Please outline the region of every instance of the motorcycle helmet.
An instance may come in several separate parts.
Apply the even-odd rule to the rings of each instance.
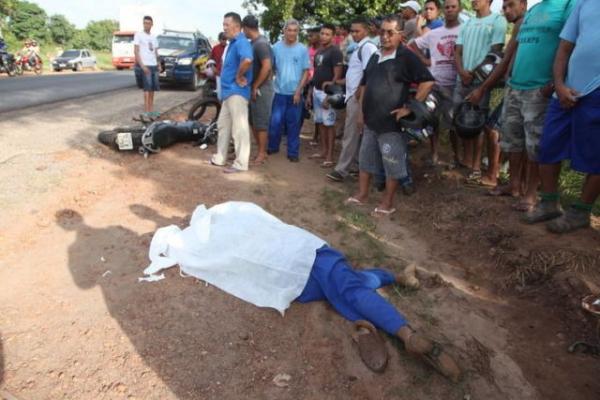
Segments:
[[[502,52],[489,52],[485,57],[482,63],[477,66],[473,72],[475,79],[483,83],[491,74],[496,67],[501,63],[503,56]]]
[[[400,126],[406,130],[422,130],[429,127],[436,128],[438,120],[437,115],[439,102],[434,93],[430,93],[424,102],[417,101],[416,99],[412,98],[406,103],[406,107],[411,110],[411,113],[401,118],[398,122]]]
[[[461,137],[467,139],[474,138],[480,134],[486,122],[486,115],[478,106],[474,105],[467,101],[465,101],[459,106],[454,115],[453,122],[457,134]]]
[[[325,87],[325,92],[327,95],[327,101],[333,109],[341,109],[345,108],[345,89],[343,86],[336,84],[332,84]]]

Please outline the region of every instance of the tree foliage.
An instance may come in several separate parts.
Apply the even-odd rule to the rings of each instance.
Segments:
[[[295,18],[305,25],[314,25],[325,22],[329,22],[337,24],[347,22],[359,15],[370,17],[387,14],[397,11],[399,2],[395,2],[387,0],[245,0],[243,4],[248,11],[254,14],[260,14],[262,27],[269,33],[271,40],[275,40],[280,35],[285,21],[290,18]],[[471,9],[471,0],[461,0],[465,9]]]
[[[60,15],[54,15],[50,17],[48,25],[50,36],[54,43],[61,45],[64,45],[72,40],[75,34],[76,30],[75,26],[67,20],[66,16]]]
[[[17,1],[10,18],[9,28],[16,38],[20,40],[31,38],[41,41],[46,40],[48,36],[47,25],[48,18],[46,12],[36,4],[24,1]]]
[[[93,21],[88,24],[85,29],[87,35],[89,39],[89,47],[95,50],[110,50],[112,41],[113,32],[118,30],[118,22],[114,20],[102,20],[98,21]]]

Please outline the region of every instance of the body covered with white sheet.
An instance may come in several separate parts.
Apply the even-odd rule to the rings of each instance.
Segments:
[[[149,275],[178,264],[184,273],[205,281],[241,299],[261,307],[273,307],[282,313],[303,291],[315,260],[316,250],[327,244],[322,239],[300,228],[284,223],[255,204],[244,202],[227,202],[208,209],[203,205],[198,206],[194,212],[189,226],[183,230],[173,225],[159,229],[153,237],[149,252],[151,264],[143,273]]]

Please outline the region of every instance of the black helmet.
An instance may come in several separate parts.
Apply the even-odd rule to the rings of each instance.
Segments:
[[[466,139],[472,138],[478,136],[481,132],[486,122],[486,115],[479,107],[465,100],[458,108],[455,112],[453,120],[453,123],[459,136]]]
[[[496,67],[501,63],[503,56],[503,52],[496,52],[492,51],[487,54],[481,64],[476,67],[473,72],[474,76],[478,81],[483,82],[488,78]]]
[[[336,84],[332,84],[325,87],[325,92],[327,95],[327,101],[331,106],[332,108],[337,109],[341,109],[345,108],[345,89],[343,86]]]
[[[401,127],[407,130],[412,129],[421,130],[430,127],[436,128],[438,119],[437,117],[438,105],[438,100],[434,93],[430,93],[424,102],[420,102],[413,98],[409,99],[405,106],[412,111],[406,116],[401,118],[398,122]]]

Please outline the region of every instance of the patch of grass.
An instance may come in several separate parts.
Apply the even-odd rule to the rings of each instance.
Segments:
[[[559,182],[561,193],[561,202],[563,206],[567,206],[580,198],[581,192],[585,178],[585,174],[577,172],[571,169],[568,162],[564,162],[562,167],[561,174],[559,178]],[[600,216],[600,203],[596,202],[592,211],[593,215]]]
[[[371,232],[375,230],[376,226],[372,220],[370,216],[362,212],[354,210],[343,212],[343,218],[345,222],[358,228],[365,231]]]
[[[98,51],[93,53],[95,54],[97,61],[97,68],[101,70],[114,70],[114,67],[112,63],[112,53],[107,51]]]

